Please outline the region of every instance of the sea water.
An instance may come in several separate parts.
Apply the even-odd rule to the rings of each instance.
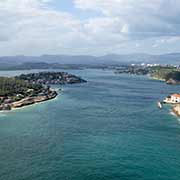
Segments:
[[[3,180],[180,180],[180,123],[177,117],[170,115],[170,107],[166,106],[161,110],[157,108],[156,102],[173,92],[179,92],[179,87],[167,85],[162,82],[150,79],[145,76],[138,76],[123,74],[118,75],[109,70],[107,71],[91,69],[84,70],[75,70],[69,71],[86,79],[89,83],[60,86],[54,86],[54,88],[63,88],[56,99],[9,112],[0,112],[0,179]],[[22,73],[22,71],[8,72],[4,71],[0,75],[6,75],[10,76]]]

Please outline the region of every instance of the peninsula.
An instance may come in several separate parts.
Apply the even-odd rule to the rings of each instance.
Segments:
[[[149,64],[143,64],[139,65],[133,64],[132,65],[116,68],[115,73],[117,74],[121,73],[125,73],[139,75],[148,75],[152,78],[157,80],[161,80],[166,82],[167,84],[176,85],[180,84],[180,67],[178,66],[167,65]]]
[[[19,108],[25,106],[49,100],[55,98],[58,94],[55,90],[51,89],[51,85],[58,85],[67,84],[82,83],[86,82],[86,81],[77,76],[64,72],[43,72],[39,73],[23,74],[22,75],[14,77],[8,78],[10,77],[0,77],[0,111],[5,110],[10,110],[15,108]]]

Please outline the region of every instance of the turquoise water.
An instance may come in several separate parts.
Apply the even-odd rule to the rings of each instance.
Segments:
[[[110,71],[92,70],[85,70],[81,71],[72,71],[88,80],[88,84],[82,84],[63,86],[56,86],[55,88],[63,88],[63,92],[54,100],[10,112],[0,113],[0,179],[5,180],[180,180],[180,121],[176,117],[171,115],[168,106],[161,110],[156,107],[156,101],[173,92],[179,92],[179,86],[169,86],[159,81],[151,80],[143,76],[117,75]],[[22,72],[0,72],[0,75],[14,75]]]

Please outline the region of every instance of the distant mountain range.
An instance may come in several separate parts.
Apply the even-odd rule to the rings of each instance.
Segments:
[[[8,56],[0,57],[0,65],[2,68],[5,67],[9,68],[13,66],[13,67],[22,66],[22,70],[26,65],[30,68],[34,68],[35,65],[46,68],[49,64],[53,64],[53,66],[64,65],[84,65],[88,66],[111,65],[129,64],[132,63],[149,63],[170,64],[174,64],[179,65],[180,63],[180,53],[171,53],[169,54],[156,55],[142,54],[130,54],[124,55],[110,54],[103,56],[98,56],[100,57],[95,56],[85,55],[73,55],[75,56],[67,55],[53,55],[31,56]]]

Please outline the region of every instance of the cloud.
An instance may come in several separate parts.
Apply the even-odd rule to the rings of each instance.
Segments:
[[[54,10],[49,8],[48,3],[51,1],[47,0],[6,0],[0,2],[0,36],[1,46],[10,46],[6,51],[10,54],[17,52],[21,54],[35,52],[35,54],[44,50],[44,53],[55,53],[60,52],[60,45],[61,44],[61,48],[65,48],[64,49],[72,47],[73,43],[75,47],[75,42],[77,42],[76,46],[81,43],[81,42],[84,37],[81,22],[75,18],[69,13]]]
[[[56,1],[56,5],[64,2],[63,1],[51,0],[0,0],[0,49],[1,55],[5,54],[9,55],[20,54],[27,54],[34,55],[47,53],[54,54],[66,53],[69,54],[104,54],[108,52],[119,53],[128,51],[128,47],[130,47],[129,52],[132,50],[143,50],[149,51],[149,47],[155,46],[159,48],[151,48],[161,52],[160,46],[161,47],[166,43],[171,43],[172,47],[175,44],[179,43],[180,31],[180,21],[179,17],[180,13],[180,0],[174,0],[106,0],[74,0],[74,8],[79,12],[90,12],[95,15],[84,18],[76,15],[73,11],[66,12],[56,9],[49,5]],[[140,49],[144,46],[140,45],[148,44],[146,49]],[[160,42],[162,38],[167,40],[164,43]]]
[[[161,46],[165,44],[168,45],[172,45],[174,43],[180,42],[180,36],[176,36],[174,37],[165,37],[158,39],[154,42],[152,46],[153,48]]]
[[[124,22],[124,28],[122,32],[128,30],[129,36],[139,36],[143,37],[162,36],[168,36],[166,35],[173,36],[180,35],[179,27],[180,19],[179,21],[180,9],[180,1],[178,0],[135,0],[137,1],[131,0],[106,0],[108,1],[100,0],[75,0],[75,4],[77,8],[84,10],[89,10],[101,12],[105,17],[114,18],[119,18],[120,21]]]

